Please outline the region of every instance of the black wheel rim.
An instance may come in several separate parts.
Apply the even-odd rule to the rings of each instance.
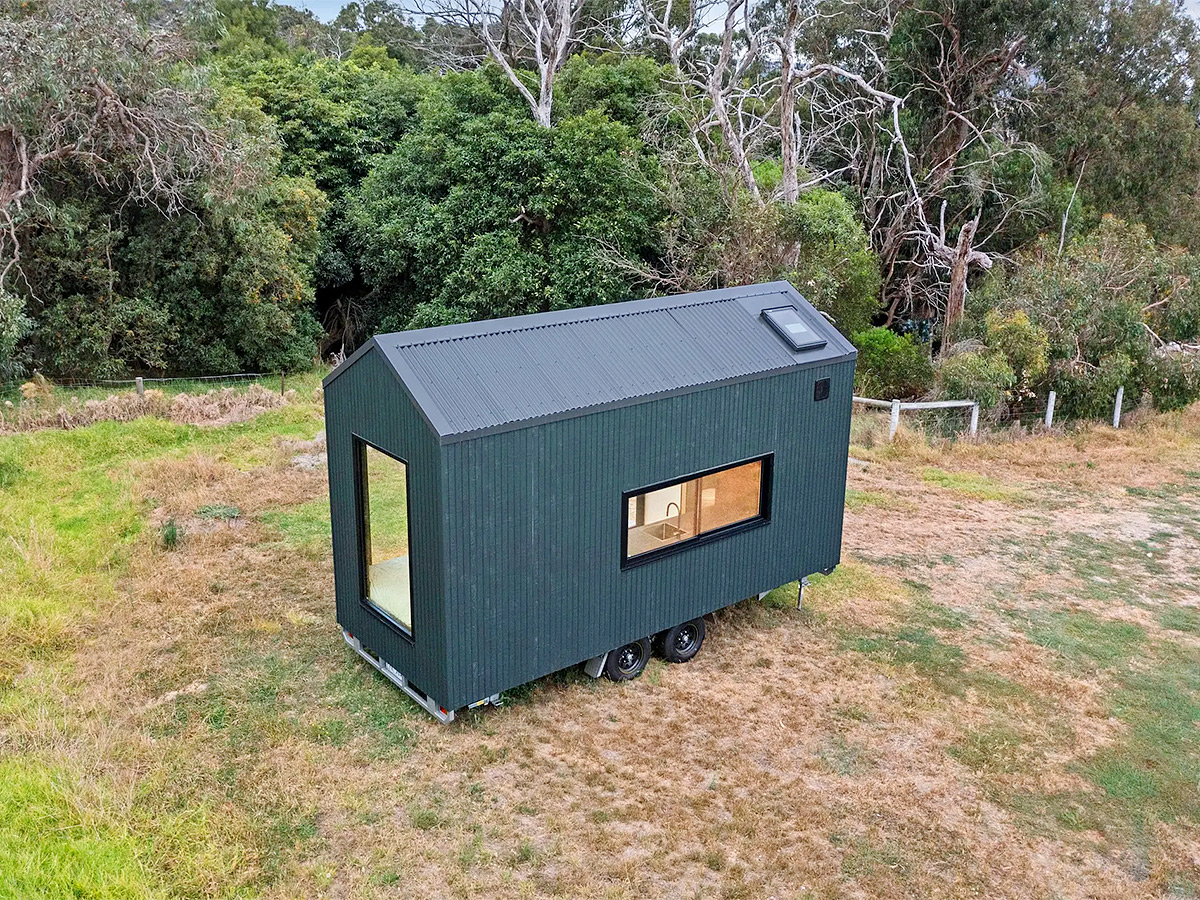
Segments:
[[[623,674],[629,674],[637,671],[640,667],[644,656],[642,648],[639,643],[633,643],[625,646],[618,652],[617,663],[618,670]]]
[[[677,655],[684,655],[693,652],[698,642],[698,628],[693,624],[689,623],[682,626],[677,630],[674,641],[674,650]]]

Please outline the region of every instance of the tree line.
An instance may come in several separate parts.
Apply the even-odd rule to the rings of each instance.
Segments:
[[[997,408],[1054,387],[1068,412],[1103,408],[1118,383],[1166,408],[1200,398],[1200,224],[1194,214],[1200,180],[1200,37],[1181,3],[1152,0],[431,0],[406,9],[385,0],[348,3],[332,23],[268,0],[0,0],[0,376],[110,377],[130,372],[292,371],[352,349],[372,333],[786,277],[859,345],[861,387],[883,396],[939,393],[976,397]]]

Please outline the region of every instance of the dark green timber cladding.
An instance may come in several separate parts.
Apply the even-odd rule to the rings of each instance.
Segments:
[[[338,622],[409,679],[413,685],[443,703],[449,691],[446,663],[458,651],[448,642],[443,605],[444,546],[441,446],[394,373],[374,348],[355,361],[353,370],[328,384],[325,394],[327,450]],[[411,641],[362,603],[363,563],[358,532],[359,513],[354,461],[355,435],[405,461],[408,467],[409,503],[408,517],[412,591],[413,637]]]
[[[399,646],[393,664],[420,685],[416,671],[405,671],[406,659],[419,658],[424,666],[435,652],[445,652],[445,692],[431,680],[429,690],[446,708],[455,708],[579,662],[613,648],[839,563],[854,364],[852,359],[738,382],[443,445],[445,570],[440,575],[445,601],[445,643],[421,626],[443,602],[433,591],[442,561],[424,537],[413,540],[414,610],[417,648]],[[621,569],[622,493],[765,453],[775,453],[771,522],[633,568]],[[435,508],[437,500],[419,496],[431,486],[424,475],[413,483],[413,501]],[[832,378],[830,399],[814,403],[814,381]],[[379,406],[393,407],[394,390],[377,396]],[[357,416],[379,416],[360,406]]]

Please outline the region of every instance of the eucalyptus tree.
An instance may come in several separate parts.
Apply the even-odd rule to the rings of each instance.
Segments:
[[[143,20],[118,0],[6,0],[0,11],[0,289],[19,265],[23,229],[46,210],[40,192],[47,179],[66,173],[81,175],[133,202],[149,204],[171,214],[183,208],[188,187],[219,166],[228,166],[232,188],[243,170],[220,131],[205,120],[200,85],[188,82],[176,64],[187,58],[190,49],[175,22],[163,26]]]
[[[677,72],[678,106],[700,165],[730,171],[754,204],[795,204],[805,191],[820,186],[849,191],[860,206],[881,268],[889,321],[897,315],[959,317],[970,273],[992,265],[992,246],[1005,250],[1004,235],[1021,219],[1046,219],[1046,157],[1015,127],[1030,105],[1032,48],[1042,46],[1043,7],[994,10],[988,4],[922,0],[726,0],[720,5],[691,4],[682,13],[673,0],[644,0],[635,13],[638,28],[666,51]]]
[[[527,106],[534,121],[543,128],[551,128],[556,80],[568,59],[596,28],[596,23],[584,17],[586,0],[422,0],[417,8],[431,20],[425,34],[432,64],[449,70],[473,68],[489,60],[499,68]]]
[[[1037,115],[1029,126],[1054,158],[1061,178],[1079,188],[1070,230],[1094,226],[1099,215],[1107,212],[1147,224],[1157,239],[1200,249],[1200,222],[1194,214],[1200,180],[1200,28],[1183,3],[1168,0],[1079,0],[1052,8],[1059,34],[1056,52],[1045,56],[1037,72],[1046,87]]]

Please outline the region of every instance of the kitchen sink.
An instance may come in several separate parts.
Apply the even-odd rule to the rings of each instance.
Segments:
[[[669,522],[665,521],[646,526],[643,530],[646,534],[659,540],[671,540],[683,534],[683,530],[674,525]]]

